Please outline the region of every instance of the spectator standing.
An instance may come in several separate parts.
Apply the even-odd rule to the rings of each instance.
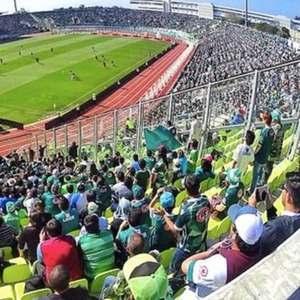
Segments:
[[[138,154],[134,154],[133,157],[133,162],[131,163],[131,167],[132,167],[134,168],[136,172],[140,170],[139,161]]]
[[[263,174],[263,170],[266,165],[271,149],[275,134],[273,129],[271,127],[272,117],[269,112],[265,112],[262,114],[262,118],[265,124],[265,126],[261,131],[260,135],[259,142],[255,150],[255,158],[253,170],[253,178],[250,189],[250,193],[252,194],[258,184],[261,184]]]
[[[20,223],[20,218],[18,214],[16,212],[16,208],[14,203],[12,202],[8,202],[6,205],[7,214],[3,217],[6,224],[9,225],[13,226],[16,230],[19,230],[21,226]]]
[[[147,150],[147,155],[144,159],[146,162],[147,169],[150,171],[154,168],[156,161],[155,157],[154,157],[152,152],[151,150]]]
[[[144,159],[140,159],[139,162],[139,166],[140,170],[136,172],[135,177],[134,183],[138,185],[142,188],[144,192],[146,192],[149,185],[150,176],[150,172],[147,170],[146,166],[146,162]]]
[[[265,181],[267,181],[270,176],[272,172],[274,163],[280,161],[284,136],[285,130],[284,132],[284,127],[281,122],[281,112],[278,110],[274,110],[271,114],[274,125],[273,127],[274,133],[274,139],[271,148],[269,156],[266,167],[266,176]]]
[[[198,159],[199,154],[198,147],[198,142],[196,139],[192,139],[189,144],[189,148],[190,148],[189,156],[187,159],[187,173],[194,173],[196,168],[196,164]]]
[[[232,169],[238,168],[241,172],[243,175],[247,171],[248,165],[253,163],[254,161],[254,152],[251,146],[253,143],[255,139],[255,135],[253,131],[248,130],[245,135],[243,144],[238,145],[233,155],[233,159],[234,161],[232,167]]]
[[[127,172],[127,168],[124,164],[125,159],[123,158],[125,157],[119,157],[118,160],[118,165],[116,166],[114,172],[116,176],[118,173],[119,172],[123,172],[125,174]]]
[[[71,208],[76,208],[79,214],[80,212],[86,209],[88,203],[87,201],[87,197],[85,191],[85,185],[82,183],[80,183],[77,187],[77,193],[74,193],[71,198]]]
[[[75,141],[74,140],[69,148],[69,154],[68,152],[69,156],[73,159],[76,159],[78,156],[78,144],[77,146]]]

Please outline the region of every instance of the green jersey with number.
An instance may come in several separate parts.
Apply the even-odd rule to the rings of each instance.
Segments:
[[[202,195],[198,198],[194,198],[186,200],[181,206],[179,215],[175,223],[175,228],[181,232],[181,237],[179,247],[180,247],[192,252],[201,252],[206,250],[206,244],[205,246],[207,232],[207,228],[210,215],[210,206],[208,198],[204,195]]]

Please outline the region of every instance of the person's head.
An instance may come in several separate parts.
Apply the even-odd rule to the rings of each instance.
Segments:
[[[70,278],[70,274],[66,266],[62,265],[56,265],[51,271],[49,275],[49,283],[51,287],[56,293],[60,294],[67,290],[69,287]]]
[[[93,234],[95,234],[99,232],[99,220],[98,215],[93,213],[94,214],[88,214],[84,219],[84,224],[87,232]]]
[[[165,211],[171,214],[174,207],[175,203],[175,200],[173,194],[169,191],[165,191],[160,197],[160,204]]]
[[[275,124],[279,123],[280,125],[281,121],[281,111],[277,109],[272,112],[271,113],[272,119]]]
[[[138,154],[133,154],[133,160],[137,162],[138,162]]]
[[[117,173],[117,178],[118,182],[124,182],[125,176],[123,172],[121,171]]]
[[[38,210],[34,209],[30,212],[29,216],[29,220],[32,225],[36,227],[40,226],[39,225],[40,216]]]
[[[67,184],[66,189],[68,193],[72,194],[74,191],[74,185],[72,184]]]
[[[88,190],[86,193],[87,201],[90,202],[95,202],[96,200],[96,194],[95,190]]]
[[[35,208],[39,213],[43,213],[45,210],[45,205],[43,201],[39,200],[37,201],[35,201]]]
[[[286,175],[286,182],[283,189],[282,196],[282,201],[286,211],[300,212],[300,172],[288,172]]]
[[[81,185],[80,183],[77,187],[77,192],[82,193],[86,192],[85,191],[85,185],[81,183]]]
[[[271,126],[272,121],[272,117],[270,113],[268,112],[263,112],[262,115],[262,119],[264,123],[268,126]]]
[[[141,170],[144,170],[146,167],[146,161],[144,159],[140,159],[139,162],[139,166]]]
[[[226,182],[230,185],[236,185],[240,182],[241,176],[241,171],[239,169],[235,168],[236,169],[229,169],[226,174],[226,179],[225,177]]]
[[[134,167],[129,167],[128,170],[127,174],[132,177],[134,177],[136,172]]]
[[[179,149],[178,152],[178,158],[180,158],[184,157],[184,151],[181,149]]]
[[[99,187],[106,185],[105,178],[101,175],[99,175],[97,185]]]
[[[124,185],[125,184],[127,188],[132,189],[133,183],[133,178],[130,176],[126,176],[124,181]]]
[[[54,219],[52,219],[46,224],[46,228],[45,229],[47,234],[50,238],[55,237],[61,236],[62,234],[62,227],[61,223]]]
[[[245,140],[246,144],[250,146],[254,143],[255,137],[255,133],[253,131],[247,130],[245,136]]]
[[[60,188],[59,185],[55,184],[54,183],[51,187],[51,193],[54,195],[58,195],[59,193]]]
[[[139,254],[143,253],[144,249],[144,239],[142,235],[137,233],[134,233],[130,235],[127,242],[127,246],[126,249],[129,254],[131,257],[136,255]]]
[[[123,165],[125,160],[124,157],[119,157],[119,164]]]
[[[69,208],[69,203],[68,199],[61,195],[60,195],[56,198],[58,198],[58,206],[61,211],[67,211]]]
[[[166,272],[163,266],[157,262],[157,261],[152,255],[148,254],[138,254],[128,259],[123,268],[125,278],[128,284],[130,290],[134,299],[139,300],[158,300],[165,299],[167,295],[168,289],[168,277]]]
[[[200,183],[200,182],[197,176],[193,174],[189,174],[185,177],[184,184],[184,185],[186,189],[189,196],[197,196],[199,195]]]
[[[228,211],[228,215],[232,223],[230,235],[234,246],[235,246],[242,252],[254,252],[259,250],[260,246],[260,239],[263,232],[263,224],[262,219],[258,212],[256,208],[251,206],[242,206],[235,204],[230,207]]]
[[[190,144],[192,148],[193,150],[194,148],[194,150],[198,148],[198,141],[196,139],[192,139]]]
[[[147,156],[150,157],[152,156],[152,150],[147,150]]]
[[[132,191],[134,199],[139,200],[143,199],[145,194],[144,193],[143,189],[138,185],[137,184],[133,185],[132,190]]]
[[[134,227],[138,227],[136,226],[140,225],[141,210],[138,208],[131,207],[129,210],[128,215],[128,221],[130,225],[130,226]]]
[[[201,163],[201,167],[205,173],[208,173],[212,171],[212,166],[211,162],[207,161],[209,160],[203,159],[202,159]]]

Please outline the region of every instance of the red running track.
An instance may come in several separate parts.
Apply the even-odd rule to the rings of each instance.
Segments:
[[[185,43],[181,43],[156,62],[141,73],[99,104],[77,119],[82,119],[82,125],[88,125],[88,122],[92,123],[92,120],[86,118],[116,109],[122,108],[136,103],[168,69],[181,54],[187,46]],[[15,149],[26,148],[29,146],[35,147],[35,135],[43,133],[45,121],[42,121],[38,123],[27,125],[24,130],[12,130],[10,133],[0,136],[0,155],[5,155]],[[44,140],[39,138],[40,143],[44,144]],[[75,125],[73,131],[77,131]]]

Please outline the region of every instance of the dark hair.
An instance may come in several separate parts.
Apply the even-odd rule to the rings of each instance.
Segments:
[[[80,193],[84,193],[85,191],[85,185],[81,183],[81,185],[80,183],[77,187],[77,191]]]
[[[60,195],[56,198],[58,198],[58,207],[63,211],[65,211],[69,209],[69,203],[68,199],[61,195]]]
[[[70,280],[70,274],[68,270],[65,266],[60,264],[60,265],[55,266],[50,273],[49,278],[49,283],[52,289],[57,292],[61,292],[67,289],[68,289]]]
[[[146,161],[144,159],[140,159],[139,162],[139,166],[141,170],[142,168],[142,170],[146,168]]]
[[[139,208],[135,208],[131,207],[129,210],[128,215],[128,220],[129,224],[133,227],[138,227],[136,226],[140,225],[141,210]]]
[[[120,182],[124,182],[125,176],[123,172],[121,171],[117,173],[117,178]]]
[[[36,208],[39,213],[41,209],[44,211],[45,207],[45,205],[43,201],[39,200],[35,202],[35,210]]]
[[[286,184],[285,184],[287,192],[289,193],[292,199],[292,205],[299,210],[300,210],[300,172],[288,172],[286,175]]]
[[[127,242],[127,246],[126,249],[129,253],[129,254],[134,256],[138,254],[140,254],[144,252],[144,238],[141,234],[135,233],[134,233],[130,235]]]
[[[203,159],[201,161],[201,166],[204,172],[207,173],[211,172],[212,170],[212,166],[211,162],[207,161],[209,160]]]
[[[97,186],[99,187],[105,185],[106,184],[105,179],[101,174],[98,178]]]
[[[250,146],[251,145],[254,143],[255,137],[255,133],[253,131],[247,130],[245,137],[246,144]]]
[[[192,174],[188,174],[185,178],[184,184],[188,194],[191,196],[195,196],[199,194],[200,183],[198,177],[196,175]]]
[[[73,193],[74,191],[74,185],[72,184],[67,184],[66,187],[67,192],[69,193]]]
[[[119,163],[122,164],[123,164],[125,160],[124,157],[120,157],[119,159]]]
[[[133,159],[134,161],[138,161],[138,154],[133,154]]]
[[[29,219],[30,223],[36,227],[39,227],[40,223],[39,225],[40,216],[38,210],[34,209],[30,212]]]
[[[51,219],[46,225],[46,231],[49,237],[57,237],[62,235],[62,227],[61,223],[60,223],[56,220],[55,219]]]
[[[86,192],[87,201],[90,202],[95,202],[96,200],[96,195],[95,190],[90,190]]]
[[[133,180],[132,177],[128,176],[126,176],[124,182],[125,186],[130,189],[132,189],[133,184]]]
[[[191,147],[195,149],[199,148],[198,147],[198,141],[196,139],[192,139],[190,145],[191,143]]]
[[[128,170],[128,174],[133,177],[135,176],[136,171],[134,167],[129,167]]]
[[[90,233],[98,233],[99,231],[99,219],[97,215],[95,214],[88,214],[84,219],[84,224],[87,232]]]
[[[147,150],[147,156],[152,156],[152,150]]]
[[[235,227],[233,225],[233,231],[234,231],[236,235],[235,236],[235,242],[237,246],[241,253],[242,252],[247,253],[251,252],[255,252],[259,250],[260,246],[261,246],[260,239],[254,244],[252,245],[248,244],[242,240],[237,231]]]

